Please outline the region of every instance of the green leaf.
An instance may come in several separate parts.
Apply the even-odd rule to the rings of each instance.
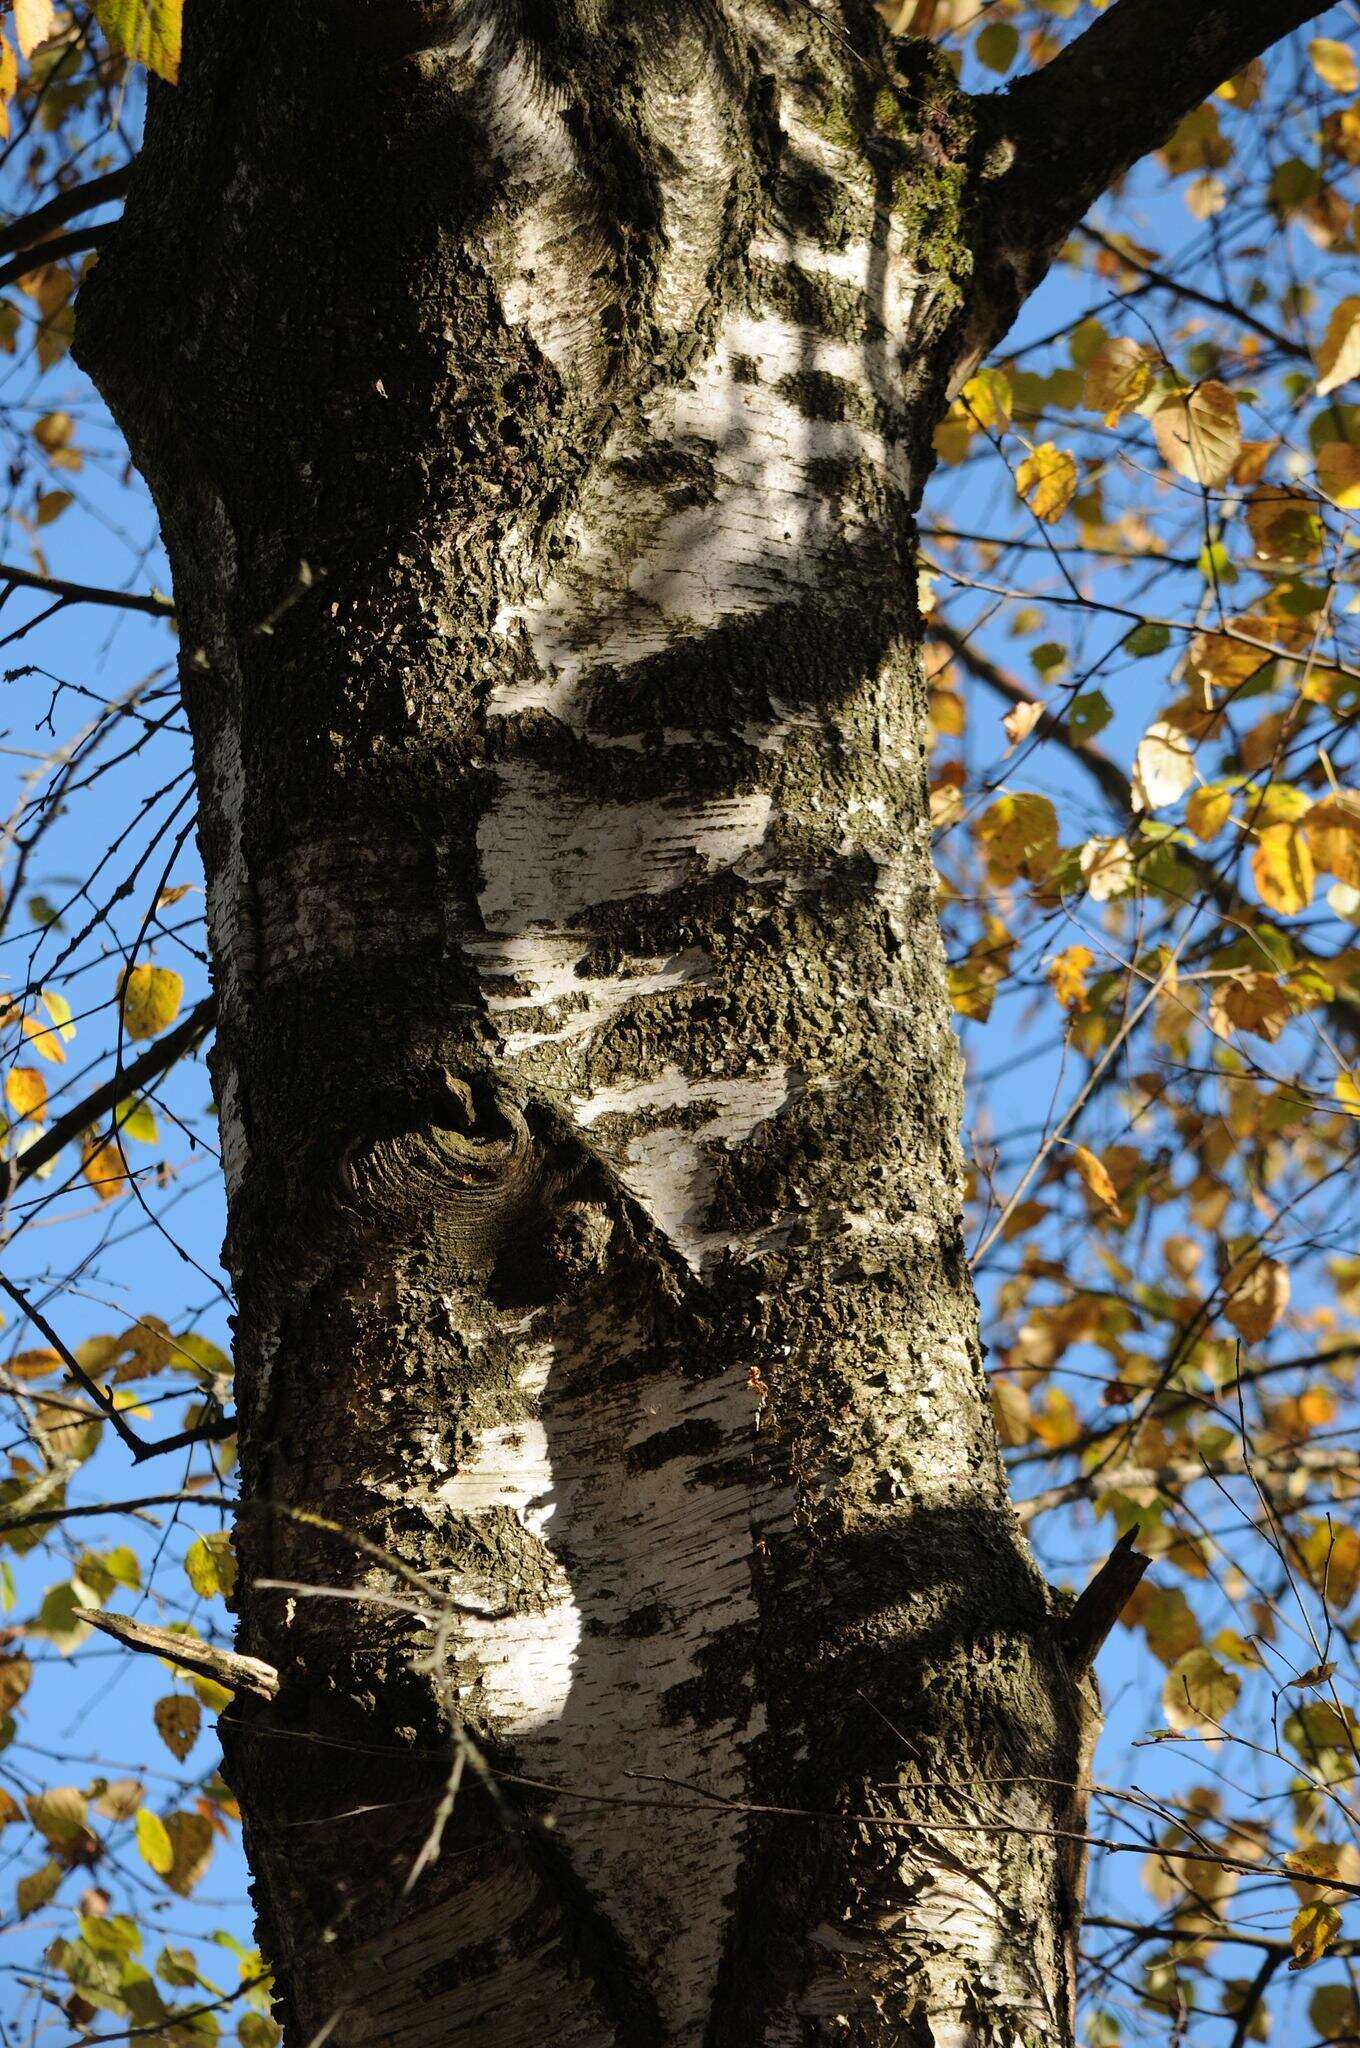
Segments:
[[[110,39],[119,45],[132,61],[143,65],[171,83],[177,82],[181,54],[182,0],[92,0],[94,15]]]
[[[1169,629],[1160,623],[1148,621],[1141,623],[1132,629],[1123,642],[1124,651],[1137,657],[1153,656],[1162,653],[1169,646],[1171,637]]]
[[[974,47],[979,60],[988,69],[1003,74],[1010,69],[1018,53],[1020,41],[1018,30],[1009,22],[997,21],[986,26],[978,35]]]
[[[63,1872],[61,1864],[50,1859],[36,1871],[21,1879],[16,1888],[16,1902],[19,1918],[24,1918],[38,1910],[52,1899],[61,1883]]]
[[[1113,718],[1113,711],[1101,690],[1084,691],[1072,700],[1066,718],[1067,729],[1076,741],[1090,740],[1103,731]]]

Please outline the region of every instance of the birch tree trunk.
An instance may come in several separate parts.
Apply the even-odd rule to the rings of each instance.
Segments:
[[[678,0],[634,10],[489,0],[190,0],[182,86],[157,91],[127,217],[82,298],[79,342],[155,492],[176,577],[219,1010],[214,1072],[228,1190],[241,1418],[240,1649],[278,1668],[279,1698],[237,1706],[223,1730],[291,2044],[750,2048],[826,2042],[970,2048],[1070,2042],[1087,1698],[1009,1505],[990,1418],[960,1222],[959,1088],[933,904],[912,518],[948,383],[1000,332],[1088,192],[1077,177],[1062,208],[1015,184],[1013,141],[925,44],[893,43],[861,0]],[[1031,160],[1059,145],[1036,100]]]

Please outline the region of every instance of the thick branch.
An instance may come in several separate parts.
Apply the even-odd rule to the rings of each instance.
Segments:
[[[0,266],[0,287],[7,286],[55,261],[102,247],[107,242],[112,223],[76,229],[38,244]]]
[[[1222,0],[1187,7],[1184,0],[1120,0],[1043,68],[1020,79],[1005,93],[980,104],[995,133],[994,157],[1004,168],[983,211],[977,249],[979,282],[960,368],[964,377],[1008,328],[1019,308],[1042,278],[1055,252],[1102,193],[1140,158],[1166,141],[1184,117],[1254,58],[1321,11],[1316,0]]]
[[[0,232],[0,257],[30,247],[55,228],[83,213],[126,196],[131,167],[127,165],[118,170],[96,178],[58,194],[45,204],[7,224]]]

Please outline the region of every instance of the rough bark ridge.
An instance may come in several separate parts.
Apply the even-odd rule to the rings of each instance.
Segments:
[[[978,197],[1015,163],[928,49],[891,43],[860,0],[676,0],[635,10],[543,0],[276,0],[267,17],[224,0],[190,0],[182,86],[157,92],[125,222],[82,298],[80,343],[156,493],[176,575],[220,1007],[215,1069],[239,1298],[241,1650],[278,1668],[279,1698],[238,1707],[226,1740],[291,2042],[745,2048],[825,2041],[973,2048],[1069,2042],[1084,1704],[1007,1497],[990,1423],[958,1213],[957,1076],[932,905],[911,516],[951,370],[1013,307],[979,308],[968,246]]]

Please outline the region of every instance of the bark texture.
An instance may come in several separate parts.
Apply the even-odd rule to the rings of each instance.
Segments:
[[[290,2043],[402,2048],[793,2048],[823,2042],[978,2048],[1070,2042],[1084,1699],[1008,1501],[991,1425],[959,1218],[958,1077],[932,899],[912,516],[947,383],[979,331],[969,222],[1009,156],[928,48],[891,42],[859,0],[667,0],[638,9],[537,0],[276,0],[268,11],[190,0],[182,86],[157,92],[126,218],[82,298],[79,343],[155,492],[176,574],[220,1017],[214,1068],[229,1196],[241,1412],[240,1651],[279,1670],[278,1698],[240,1704],[224,1731]]]

